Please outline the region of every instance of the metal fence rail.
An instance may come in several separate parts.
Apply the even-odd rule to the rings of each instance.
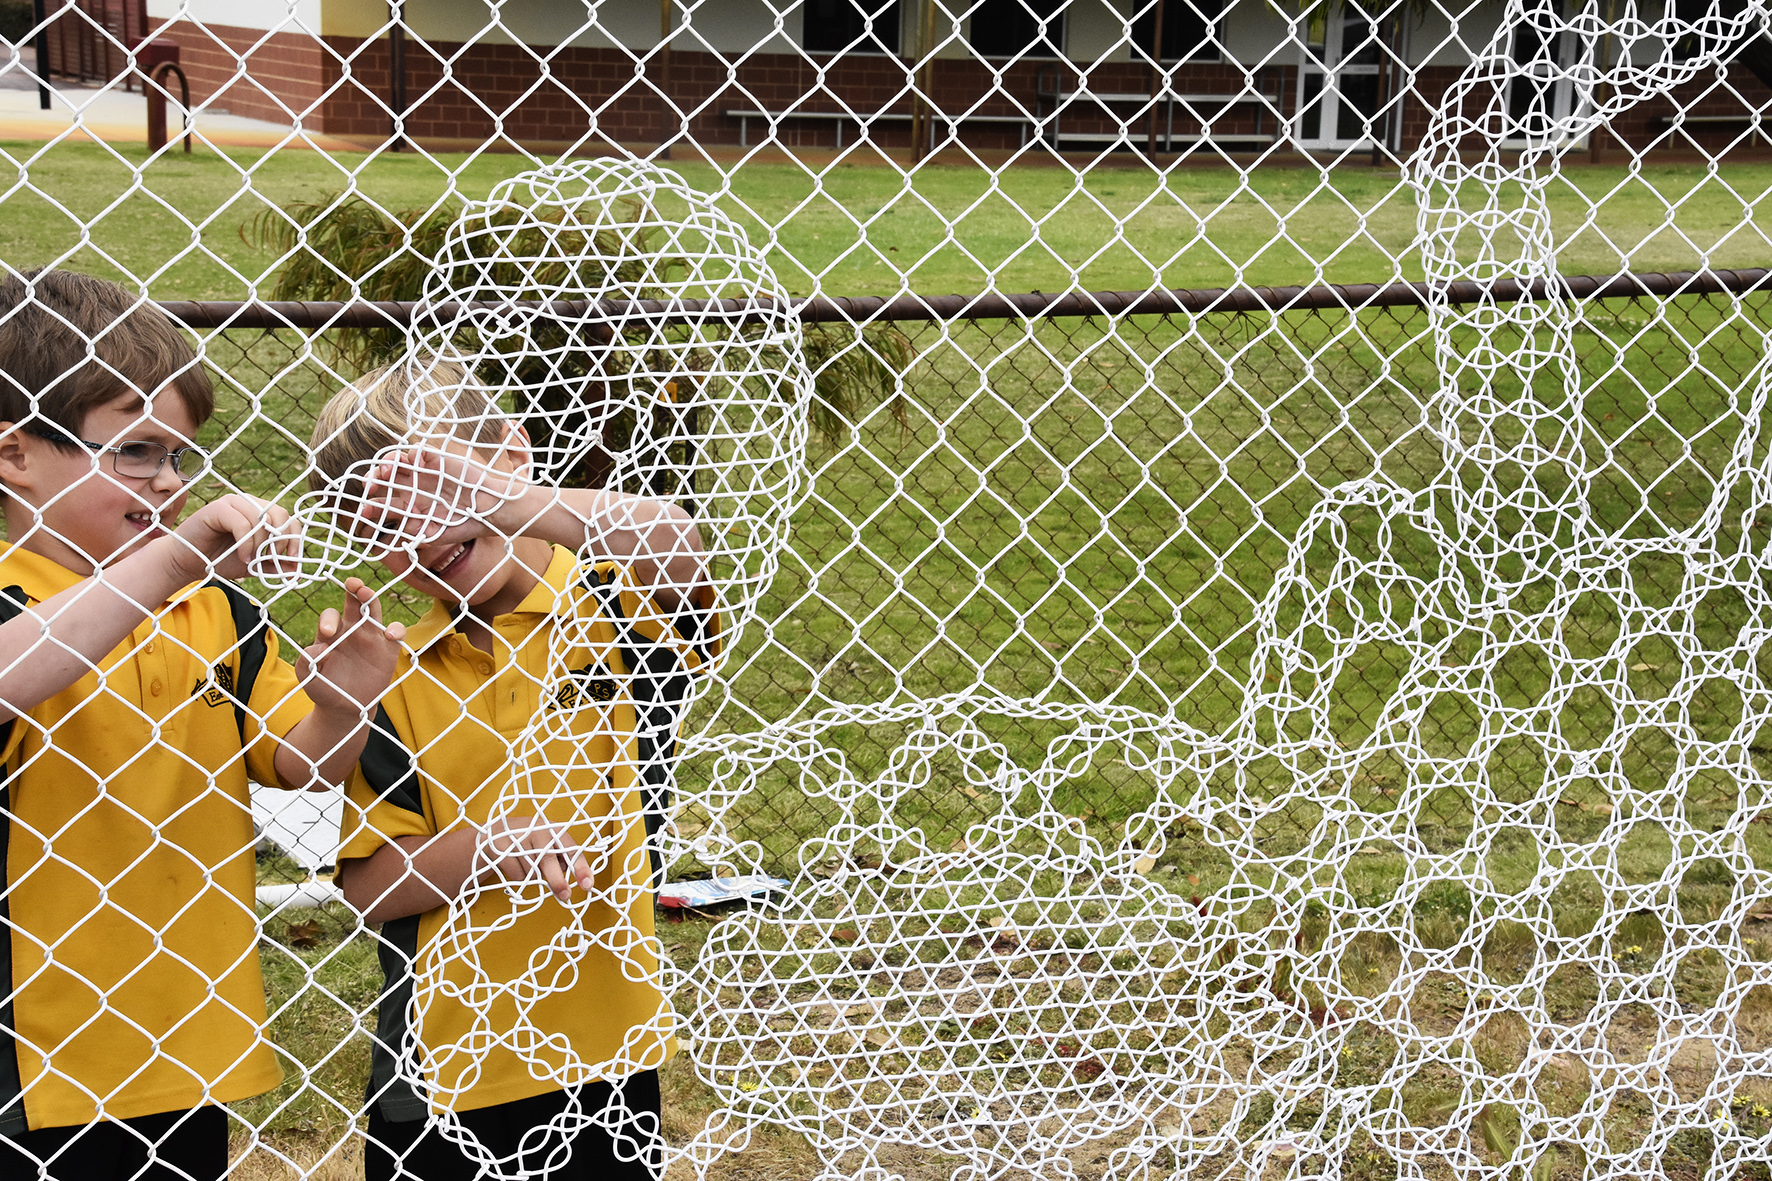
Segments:
[[[1246,691],[1251,617],[1299,523],[1330,485],[1378,473],[1414,488],[1444,477],[1442,452],[1425,423],[1439,380],[1419,284],[1333,286],[1093,295],[806,301],[808,321],[892,319],[909,335],[915,359],[900,377],[897,404],[873,408],[816,447],[813,494],[797,518],[794,545],[767,606],[769,626],[732,655],[725,695],[704,707],[703,725],[742,728],[843,702],[990,688],[1010,695],[1112,701],[1170,713],[1209,732],[1221,729]],[[1733,399],[1764,361],[1772,308],[1763,294],[1772,270],[1568,278],[1563,289],[1586,308],[1580,346],[1595,445],[1597,510],[1625,531],[1677,528],[1700,510],[1740,419]],[[416,305],[167,304],[187,325],[218,324],[206,352],[236,394],[218,418],[234,437],[225,462],[262,466],[232,478],[284,484],[300,479],[312,413],[352,372],[326,344],[340,329],[411,321]],[[742,834],[761,842],[775,870],[791,870],[797,846],[829,822],[820,800],[802,796],[783,767],[778,791],[757,793],[743,806]],[[1125,776],[1072,803],[1105,833],[1149,801],[1148,786]],[[923,822],[956,836],[983,813],[961,790],[930,788]],[[886,756],[898,735],[855,728],[850,754],[861,767]],[[1374,689],[1346,697],[1349,727],[1371,727],[1384,696]],[[1449,299],[1506,301],[1543,292],[1461,284]],[[1011,727],[1004,740],[1026,755],[1046,740],[1037,728]],[[286,408],[274,427],[256,414],[273,390]],[[1456,824],[1465,804],[1441,800],[1445,823]],[[662,311],[606,307],[611,318]],[[285,615],[305,609],[289,596],[278,607]],[[686,782],[711,773],[691,764]]]
[[[1431,296],[1426,283],[1396,283],[1126,291],[1056,294],[1038,293],[876,297],[811,297],[796,304],[797,315],[806,323],[901,323],[1144,315],[1193,315],[1425,306]],[[192,329],[266,329],[335,330],[409,327],[416,321],[442,322],[466,312],[496,310],[502,305],[412,301],[162,301],[160,307]],[[1560,278],[1556,288],[1568,299],[1595,299],[1745,293],[1767,287],[1772,270],[1749,269],[1664,273],[1657,272]],[[604,301],[595,307],[580,300],[529,305],[539,314],[564,320],[644,318],[736,317],[767,304],[740,300]],[[1452,304],[1544,298],[1548,285],[1504,280],[1491,284],[1460,282],[1444,286],[1444,300]]]

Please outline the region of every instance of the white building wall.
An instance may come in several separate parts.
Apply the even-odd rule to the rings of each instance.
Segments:
[[[1288,5],[1283,8],[1272,0],[1235,0],[1227,9],[1221,25],[1220,37],[1229,60],[1251,67],[1297,64],[1299,46],[1296,37],[1302,35],[1306,18],[1298,6]]]
[[[790,52],[799,43],[803,22],[803,8],[796,6],[790,9],[784,4],[778,20],[778,11],[764,0],[703,0],[679,20],[680,31],[673,41],[673,48],[692,50],[713,50],[733,57],[748,52],[771,53]]]
[[[1424,12],[1411,14],[1406,60],[1410,66],[1462,66],[1469,61],[1472,53],[1487,45],[1494,36],[1505,8],[1496,0],[1471,0],[1467,4],[1456,0],[1438,0]]]
[[[656,44],[661,31],[658,0],[507,0],[497,8],[488,0],[405,0],[408,27],[425,39],[448,42],[523,43],[536,46],[623,47],[642,53]],[[147,0],[152,19],[189,19],[221,26],[352,36],[376,36],[388,21],[388,0]],[[767,0],[695,0],[687,12],[677,0],[674,48],[728,54],[792,52],[801,40],[803,8],[790,0],[777,0],[780,11]],[[1425,12],[1411,8],[1405,56],[1411,66],[1458,66],[1493,37],[1503,10],[1500,0],[1432,0]],[[1230,0],[1219,32],[1228,59],[1247,66],[1295,64],[1304,21],[1301,8],[1287,0]],[[1066,45],[1070,59],[1079,63],[1132,61],[1128,25],[1139,0],[1072,0],[1067,14]],[[936,3],[937,56],[952,59],[967,57],[973,0],[923,0]],[[907,53],[914,52],[919,24],[919,0],[904,0],[902,42]]]
[[[622,45],[638,49],[650,48],[659,41],[660,15],[658,3],[647,0],[604,0],[592,3],[563,3],[558,0],[507,0],[497,8],[483,0],[406,0],[405,13],[409,27],[421,38],[437,41],[607,48]]]
[[[147,15],[151,21],[189,20],[209,24],[259,30],[277,30],[318,35],[322,30],[322,0],[147,0]]]
[[[1078,63],[1124,61],[1131,60],[1128,26],[1129,14],[1133,7],[1133,0],[1072,0],[1067,13],[1067,51],[1073,61]]]

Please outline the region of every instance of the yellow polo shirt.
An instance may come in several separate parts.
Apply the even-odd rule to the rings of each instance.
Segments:
[[[359,768],[350,785],[339,860],[366,858],[397,837],[440,835],[465,823],[484,824],[503,793],[534,794],[549,819],[569,825],[580,842],[597,832],[613,852],[591,861],[598,898],[585,906],[586,941],[568,931],[574,914],[535,883],[524,888],[518,905],[499,887],[485,892],[470,906],[465,927],[442,906],[418,916],[413,947],[383,950],[387,978],[371,1092],[387,1087],[405,1034],[403,972],[420,995],[418,1041],[437,1107],[472,1110],[559,1090],[561,1085],[536,1073],[565,1070],[571,1083],[589,1082],[597,1065],[621,1060],[624,1073],[658,1066],[675,1049],[668,1029],[669,1009],[654,986],[653,917],[636,762],[636,709],[627,691],[619,628],[586,582],[592,578],[619,594],[620,610],[642,639],[666,646],[687,674],[707,672],[719,647],[711,594],[677,620],[667,620],[619,564],[583,565],[571,551],[556,546],[545,576],[512,612],[491,620],[497,655],[473,647],[440,603],[408,633],[409,657],[382,705],[398,745],[404,784],[378,791]],[[525,1051],[544,1065],[534,1068],[501,1040],[524,1024]],[[546,723],[546,739],[526,746],[525,734],[538,717]],[[527,975],[557,989],[535,997],[521,985]],[[414,1095],[389,1118],[415,1118]],[[395,943],[396,920],[383,925],[384,943]],[[542,700],[552,670],[555,688]]]
[[[224,590],[194,585],[146,620],[93,671],[14,721],[5,748],[6,921],[10,929],[10,1022],[29,1127],[83,1125],[99,1115],[126,1118],[255,1096],[280,1082],[280,1067],[259,1034],[267,1016],[255,920],[255,843],[247,779],[276,785],[273,758],[279,741],[312,708],[271,634],[247,707],[245,750],[231,692],[239,671],[237,628]],[[5,546],[0,549],[0,588],[18,586],[32,605],[77,584],[82,578],[34,552]]]

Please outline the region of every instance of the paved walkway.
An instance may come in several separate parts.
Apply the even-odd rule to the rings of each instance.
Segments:
[[[120,83],[107,88],[53,80],[50,110],[40,110],[37,82],[22,70],[6,69],[0,59],[0,141],[32,140],[45,141],[65,136],[73,140],[100,140],[110,143],[146,143],[146,98],[143,94],[126,92]],[[193,150],[206,142],[218,147],[313,147],[327,151],[361,152],[362,146],[313,132],[298,137],[287,125],[200,110],[195,115]],[[168,105],[168,136],[174,151],[183,120],[176,102]]]

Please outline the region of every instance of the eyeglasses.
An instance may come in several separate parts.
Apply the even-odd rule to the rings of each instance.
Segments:
[[[120,476],[139,479],[151,479],[158,475],[169,458],[173,461],[175,471],[181,483],[188,483],[197,477],[208,464],[208,456],[202,449],[190,446],[170,450],[159,443],[144,441],[130,441],[109,445],[75,437],[63,431],[34,425],[25,428],[29,433],[54,441],[72,441],[89,449],[98,455],[111,454],[113,471]]]

